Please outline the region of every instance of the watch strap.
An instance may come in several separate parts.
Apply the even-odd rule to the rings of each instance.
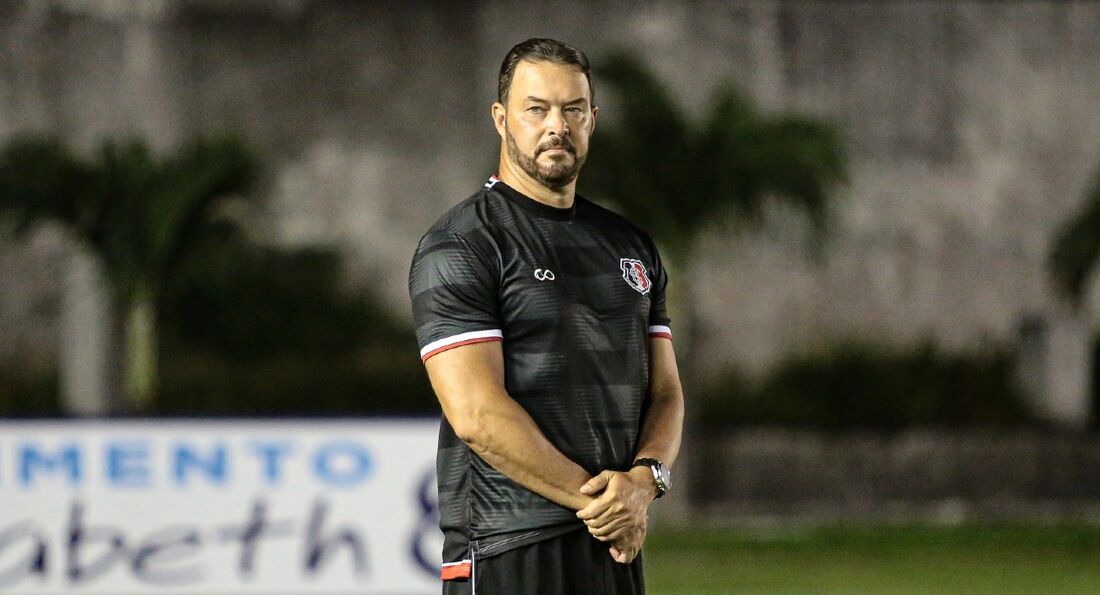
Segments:
[[[668,490],[668,486],[662,474],[663,464],[659,459],[644,457],[635,460],[632,464],[631,468],[642,466],[648,467],[652,473],[656,490],[656,498],[662,497]]]

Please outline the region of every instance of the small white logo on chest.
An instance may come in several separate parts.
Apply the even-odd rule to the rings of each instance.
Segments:
[[[542,281],[551,281],[555,280],[555,276],[553,272],[549,269],[537,268],[534,272],[534,276],[537,280]]]

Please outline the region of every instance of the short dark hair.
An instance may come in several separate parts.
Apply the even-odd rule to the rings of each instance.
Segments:
[[[505,105],[516,66],[522,60],[533,61],[548,61],[560,64],[576,66],[586,77],[590,91],[590,100],[594,105],[594,89],[592,85],[590,63],[588,57],[578,48],[553,39],[545,38],[530,38],[514,46],[505,57],[501,67],[498,82],[498,101]]]

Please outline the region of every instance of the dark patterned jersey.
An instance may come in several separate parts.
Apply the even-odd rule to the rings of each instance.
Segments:
[[[606,469],[625,470],[633,460],[648,394],[649,336],[671,337],[665,303],[667,277],[652,239],[626,219],[577,195],[572,208],[560,209],[530,199],[493,177],[483,189],[448,211],[419,241],[410,272],[410,291],[418,341],[424,361],[443,350],[480,341],[502,341],[506,391],[526,410],[551,443],[592,475]],[[442,420],[437,457],[441,526],[445,534],[444,561],[461,563],[473,549],[486,556],[583,527],[573,512],[521,487],[473,453]]]

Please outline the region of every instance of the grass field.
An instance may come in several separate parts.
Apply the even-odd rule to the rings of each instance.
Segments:
[[[936,594],[1042,594],[1081,593],[1100,594],[1100,528],[1066,527],[970,527],[950,528],[900,527],[896,528],[835,528],[765,533],[728,530],[656,533],[650,537],[645,550],[647,593],[654,595],[704,595],[734,593],[799,594],[931,593]]]

